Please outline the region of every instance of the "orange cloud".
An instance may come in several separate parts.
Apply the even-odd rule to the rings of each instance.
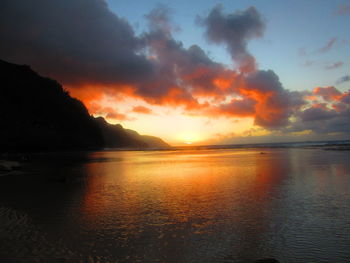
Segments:
[[[127,115],[115,112],[109,112],[106,114],[106,118],[109,119],[120,121],[130,120],[134,120],[131,118],[127,117]]]
[[[87,108],[89,109],[90,113],[94,113],[93,107],[94,109],[96,102],[102,100],[103,97],[105,93],[103,89],[97,88],[93,86],[82,86],[78,88],[74,87],[66,86],[65,87],[69,92],[71,96],[79,99],[83,101]]]
[[[141,106],[134,106],[132,110],[132,111],[136,113],[147,114],[151,114],[152,112],[152,110],[146,107],[139,105]]]
[[[334,87],[333,86],[329,86],[327,87],[317,87],[313,90],[313,94],[317,95],[321,97],[325,100],[327,101],[331,101],[333,100],[338,101],[342,95],[341,92]]]
[[[145,83],[133,86],[89,86],[71,89],[72,95],[81,99],[87,106],[91,114],[103,115],[110,119],[121,120],[131,120],[126,115],[115,111],[108,107],[104,107],[100,104],[104,97],[119,99],[127,96],[141,99],[152,105],[156,105],[172,107],[183,107],[185,111],[190,114],[199,115],[237,117],[253,117],[255,120],[255,124],[267,128],[275,128],[286,124],[294,109],[297,105],[302,104],[301,100],[297,103],[289,98],[299,96],[296,92],[292,97],[290,92],[284,89],[278,79],[277,75],[272,71],[258,71],[247,74],[238,73],[232,70],[225,69],[221,67],[193,67],[191,74],[179,74],[173,77],[177,78],[180,85],[170,85],[168,78],[159,75],[159,79]],[[142,106],[136,106],[131,110],[138,113],[147,114],[153,113],[149,108]],[[165,84],[165,89],[159,91],[157,87]],[[233,99],[227,102],[228,95]],[[315,96],[321,92],[315,90]],[[201,100],[201,98],[207,98],[210,100]]]
[[[120,113],[115,109],[111,107],[104,107],[102,108],[101,108],[98,114],[101,115],[103,115],[108,119],[120,121],[127,121],[134,120],[134,119],[127,116],[126,114]]]

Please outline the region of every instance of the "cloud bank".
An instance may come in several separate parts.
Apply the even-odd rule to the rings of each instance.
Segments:
[[[265,26],[264,18],[255,7],[250,7],[245,10],[228,13],[220,6],[214,7],[207,15],[198,18],[199,29],[204,30],[204,36],[211,43],[224,45],[236,67],[229,68],[211,59],[199,45],[193,45],[187,48],[172,36],[177,29],[171,21],[168,9],[162,6],[155,9],[145,16],[148,22],[148,30],[137,36],[129,22],[109,10],[105,0],[65,0],[55,1],[37,0],[33,1],[3,0],[0,15],[0,57],[11,62],[30,65],[41,74],[57,79],[75,95],[84,101],[92,114],[104,114],[114,119],[127,120],[127,116],[109,107],[102,107],[92,103],[105,95],[113,98],[122,95],[141,99],[149,104],[173,107],[182,107],[187,113],[215,118],[220,117],[250,117],[254,119],[254,124],[269,130],[282,130],[287,132],[307,130],[319,131],[319,122],[327,123],[321,131],[349,131],[349,92],[343,93],[333,87],[319,88],[311,92],[288,91],[284,88],[275,72],[271,70],[259,70],[254,56],[249,52],[248,45],[250,40],[263,37]],[[130,111],[139,114],[153,114],[152,110],[143,106],[134,106]],[[333,46],[337,39],[333,38],[319,51],[327,53]],[[340,63],[329,65],[330,69],[341,66]],[[346,75],[340,82],[348,81]]]

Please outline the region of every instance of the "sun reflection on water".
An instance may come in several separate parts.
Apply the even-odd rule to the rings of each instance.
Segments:
[[[341,187],[347,179],[342,175],[350,170],[340,165],[330,166],[329,170],[318,171],[318,167],[313,167],[310,178],[303,177],[308,167],[299,167],[303,160],[298,150],[281,150],[266,150],[263,155],[260,150],[219,150],[152,152],[104,152],[92,153],[91,159],[116,158],[116,161],[104,162],[91,162],[86,165],[87,185],[81,208],[81,222],[90,232],[99,232],[102,239],[109,237],[118,254],[139,254],[139,249],[146,250],[142,256],[173,263],[175,259],[186,262],[199,256],[203,257],[203,262],[217,261],[226,254],[229,258],[250,260],[255,255],[262,255],[262,252],[276,253],[276,243],[287,236],[292,240],[290,231],[305,225],[299,219],[301,208],[316,198],[331,179],[336,187]],[[304,180],[311,180],[317,173],[316,185]],[[326,176],[328,181],[324,181],[322,173],[330,173],[332,177]],[[311,212],[303,215],[307,218]],[[343,190],[349,192],[343,185]]]

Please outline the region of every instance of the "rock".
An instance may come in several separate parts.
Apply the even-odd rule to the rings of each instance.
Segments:
[[[267,258],[265,259],[260,259],[255,261],[254,263],[281,263],[277,260],[272,258]]]
[[[11,171],[17,169],[21,168],[20,167],[20,166],[19,162],[14,161],[0,160],[0,171]]]
[[[57,182],[62,183],[67,183],[67,181],[68,181],[66,176],[63,175],[61,176],[58,178],[57,177]]]

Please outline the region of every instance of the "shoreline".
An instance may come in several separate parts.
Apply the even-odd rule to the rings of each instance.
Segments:
[[[0,260],[5,260],[1,262],[16,262],[20,263],[35,262],[46,262],[58,263],[63,262],[67,263],[100,262],[89,255],[84,256],[67,248],[62,239],[52,241],[45,232],[35,225],[27,214],[12,208],[0,205]]]

